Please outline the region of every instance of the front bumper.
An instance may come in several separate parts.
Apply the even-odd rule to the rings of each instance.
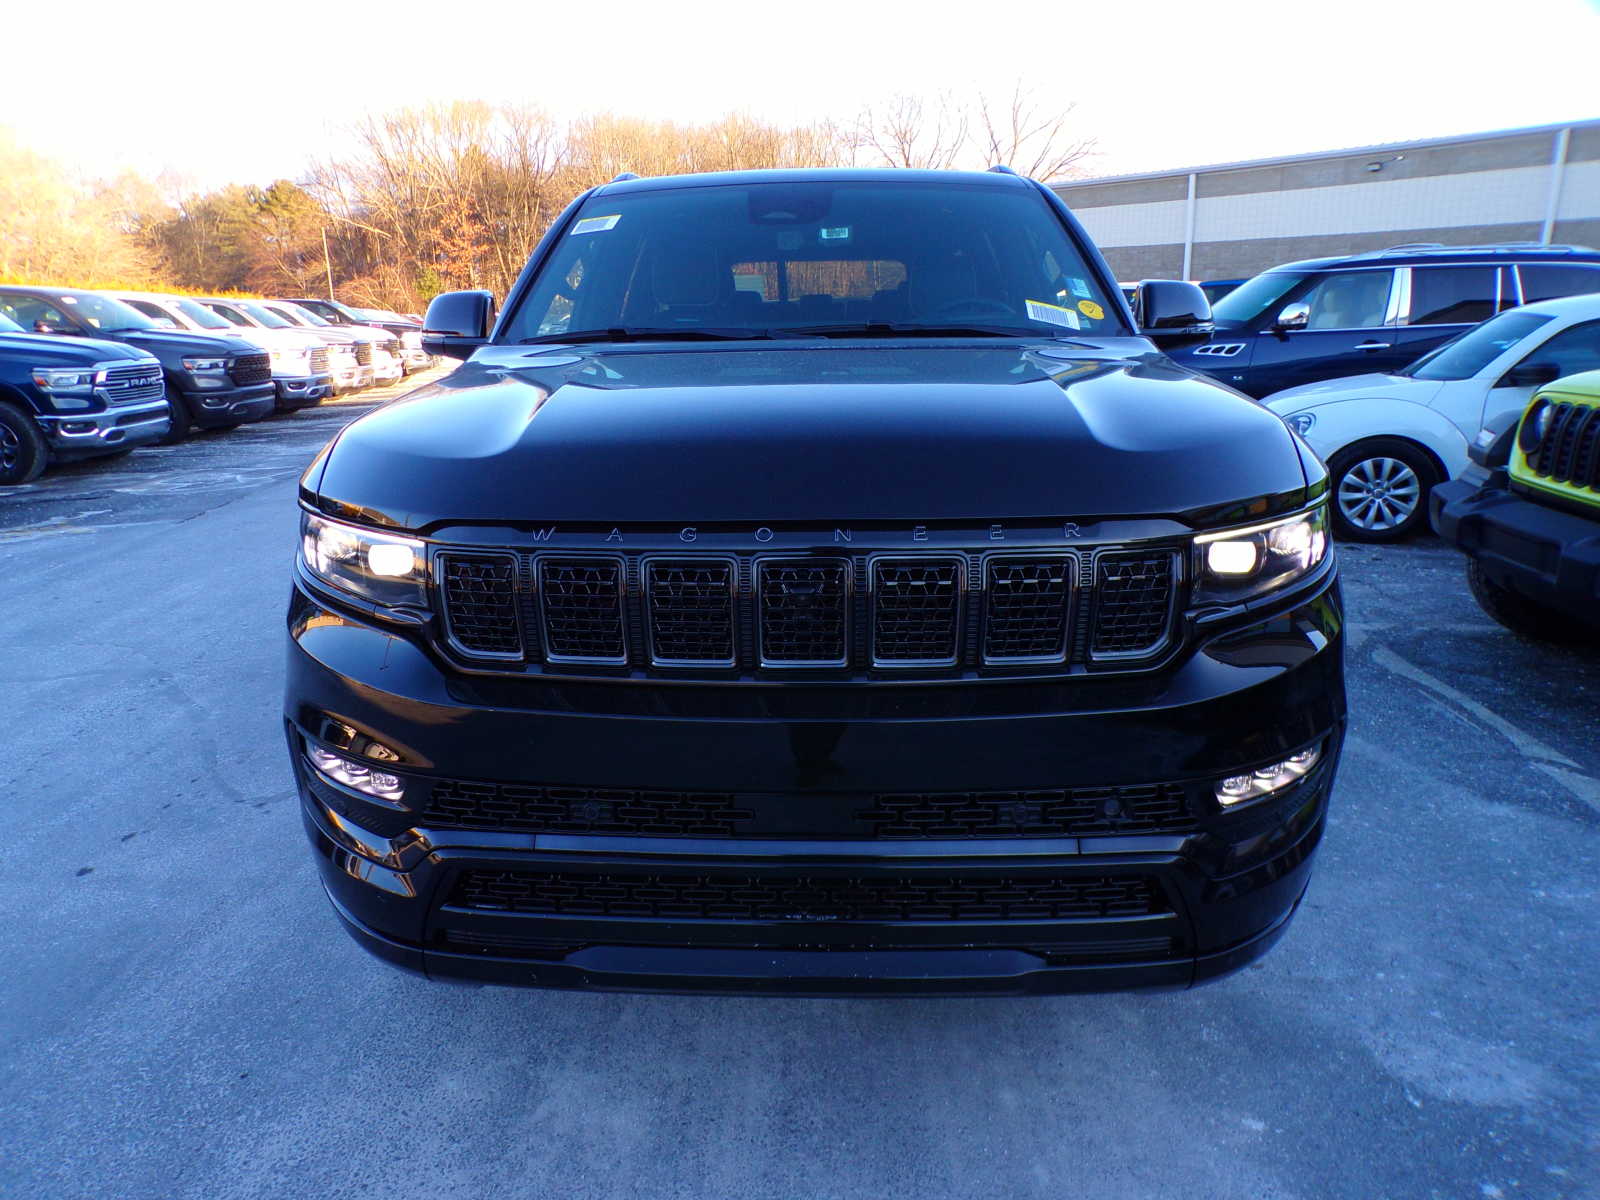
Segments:
[[[353,365],[332,367],[333,394],[338,395],[372,386],[374,382],[373,368],[369,365]]]
[[[102,455],[157,441],[166,435],[170,428],[170,409],[163,398],[139,403],[108,407],[100,412],[38,416],[37,420],[53,455],[62,460]]]
[[[1303,892],[1323,826],[1344,732],[1341,614],[1336,582],[1316,595],[1205,642],[1151,678],[1016,689],[1013,714],[971,716],[972,687],[906,689],[902,714],[827,720],[828,690],[780,685],[790,716],[758,716],[761,688],[544,683],[491,686],[443,669],[426,646],[332,608],[297,585],[291,610],[286,725],[307,830],[333,905],[355,938],[385,960],[432,977],[570,988],[803,994],[1025,993],[1186,987],[1244,966],[1281,935]],[[848,830],[848,814],[888,793],[1023,793],[1066,785],[1181,787],[1189,815],[1180,827],[1153,832],[1113,825],[1082,836],[873,838]],[[753,836],[657,836],[462,828],[429,813],[432,796],[464,779],[558,795],[612,788],[637,796],[725,793],[766,824]],[[397,751],[407,799],[396,806],[368,798],[314,770],[304,753],[308,740],[339,746],[337,729],[376,739]],[[1227,814],[1206,799],[1215,780],[1313,744],[1323,749],[1317,768],[1275,797]],[[541,879],[547,909],[499,903],[481,881]],[[1052,898],[1118,896],[1103,912],[1065,914]],[[896,916],[853,905],[867,893],[896,908]],[[559,900],[577,894],[605,898],[593,909]],[[903,703],[884,691],[886,712]]]
[[[403,356],[404,369],[407,374],[428,369],[434,365],[434,358],[420,347],[406,349]]]
[[[1475,560],[1488,579],[1530,600],[1565,613],[1586,624],[1600,626],[1600,506],[1594,520],[1538,503],[1511,491],[1497,479],[1484,484],[1474,480],[1459,479],[1438,485],[1430,495],[1430,517],[1437,534]]]
[[[276,388],[270,379],[264,383],[213,390],[186,391],[185,396],[194,424],[204,428],[235,425],[260,420],[274,411],[276,400]]]
[[[276,389],[276,407],[281,410],[291,410],[313,405],[332,393],[333,381],[331,374],[323,374],[300,377],[275,377],[273,382]]]
[[[375,354],[372,370],[375,383],[391,383],[402,379],[405,372],[401,358],[386,354]]]

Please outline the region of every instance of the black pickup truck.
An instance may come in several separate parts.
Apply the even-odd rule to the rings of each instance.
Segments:
[[[348,930],[379,957],[433,977],[572,988],[804,993],[1020,993],[1188,986],[1240,968],[1278,939],[1298,906],[1323,829],[1345,726],[1340,589],[1327,530],[1327,474],[1310,450],[1270,411],[1168,360],[1161,348],[1208,336],[1209,306],[1191,283],[1142,283],[1137,327],[1103,260],[1058,196],[1015,174],[823,170],[619,180],[582,194],[550,229],[499,316],[483,291],[438,296],[425,319],[429,350],[467,360],[454,373],[350,424],[305,472],[289,625],[285,731],[322,883]]]
[[[170,423],[167,440],[180,440],[193,428],[228,428],[269,415],[274,410],[275,396],[269,355],[254,344],[233,337],[164,328],[151,318],[110,296],[88,290],[0,285],[0,312],[25,329],[60,336],[120,342],[157,357],[164,371]]]
[[[27,332],[4,315],[0,315],[0,486],[27,483],[37,477],[50,462],[121,453],[164,436],[170,426],[160,363],[150,354],[114,342],[81,340],[69,341]]]

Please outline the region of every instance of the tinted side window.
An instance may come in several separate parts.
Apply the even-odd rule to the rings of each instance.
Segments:
[[[1552,337],[1540,347],[1527,355],[1525,361],[1529,363],[1550,363],[1555,365],[1563,376],[1600,369],[1600,321],[1592,321],[1570,327]]]
[[[0,298],[0,311],[28,331],[34,331],[38,322],[59,328],[70,329],[76,326],[60,309],[43,300],[32,296],[17,295]]]
[[[1384,324],[1394,272],[1387,270],[1356,270],[1328,273],[1319,277],[1316,285],[1302,299],[1311,308],[1306,328],[1327,330],[1378,327]]]
[[[1600,266],[1585,266],[1558,264],[1523,264],[1518,267],[1521,276],[1525,303],[1565,296],[1600,292]]]
[[[1475,324],[1493,315],[1496,298],[1496,268],[1491,266],[1444,267],[1413,267],[1410,325],[1458,324]]]

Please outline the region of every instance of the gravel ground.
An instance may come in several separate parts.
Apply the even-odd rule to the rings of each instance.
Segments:
[[[0,976],[0,1196],[13,1197],[443,1196],[850,1197],[1600,1197],[1600,920],[1600,659],[1520,642],[1486,619],[1465,592],[1460,558],[1437,542],[1342,550],[1349,608],[1352,732],[1310,895],[1289,935],[1254,968],[1193,994],[1042,999],[796,1000],[589,995],[430,986],[368,959],[340,931],[319,890],[298,820],[279,722],[284,613],[298,471],[371,396],[112,462],[57,469],[29,488],[0,490],[0,687],[10,719],[0,737],[0,791],[12,820],[13,868],[0,877],[8,949]]]

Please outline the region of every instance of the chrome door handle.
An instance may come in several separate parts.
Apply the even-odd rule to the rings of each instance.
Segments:
[[[1385,343],[1370,341],[1358,344],[1355,348],[1358,349],[1371,351],[1391,348],[1391,343]]]

